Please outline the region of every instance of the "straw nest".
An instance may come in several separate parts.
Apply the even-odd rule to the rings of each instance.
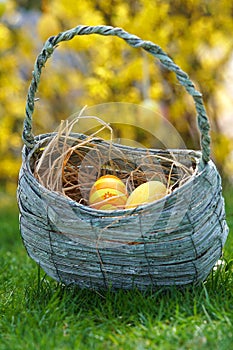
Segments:
[[[189,159],[181,162],[175,154],[171,151],[161,152],[156,154],[146,151],[138,157],[129,154],[112,142],[113,129],[103,121],[96,117],[84,117],[78,116],[72,122],[62,121],[58,132],[54,134],[47,140],[47,144],[39,148],[36,153],[36,157],[34,167],[34,176],[43,186],[52,191],[59,192],[77,202],[84,205],[89,205],[89,194],[92,186],[97,179],[101,176],[109,174],[114,175],[123,181],[129,194],[138,186],[148,181],[158,180],[165,184],[167,190],[167,194],[171,193],[174,189],[181,186],[196,173],[197,169],[196,162]],[[100,124],[98,130],[88,136],[81,135],[78,137],[72,133],[72,129],[78,122],[80,118],[96,118]],[[107,142],[98,136],[106,128],[110,134],[110,140]]]

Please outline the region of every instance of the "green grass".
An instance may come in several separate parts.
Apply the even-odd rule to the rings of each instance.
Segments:
[[[233,189],[224,192],[226,197],[227,220],[231,230],[224,251],[225,262],[215,272],[211,274],[206,282],[198,286],[190,286],[183,288],[160,288],[153,292],[149,291],[143,293],[136,290],[113,292],[109,291],[97,292],[75,288],[66,288],[47,277],[27,255],[22,243],[18,228],[18,214],[16,204],[6,205],[5,209],[1,208],[0,219],[0,350],[35,349],[57,350],[64,349],[110,349],[123,350],[160,349],[165,350],[180,349],[210,349],[227,350],[232,348],[233,340],[233,268],[232,257],[233,239],[232,235],[233,223]]]

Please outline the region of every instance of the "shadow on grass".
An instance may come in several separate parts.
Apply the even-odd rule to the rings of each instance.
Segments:
[[[215,268],[209,276],[207,281],[195,285],[163,287],[148,289],[142,292],[137,289],[112,291],[111,289],[98,291],[87,289],[82,289],[75,286],[66,286],[55,282],[45,275],[41,276],[42,271],[39,267],[37,279],[32,284],[27,286],[25,292],[25,305],[28,310],[45,310],[58,307],[60,313],[67,316],[78,315],[85,318],[88,314],[98,323],[110,319],[113,321],[120,318],[123,323],[136,323],[149,315],[158,322],[160,321],[171,322],[172,319],[194,317],[202,315],[210,321],[220,318],[225,314],[232,314],[233,280],[233,261],[223,261]],[[233,323],[233,314],[230,321]]]

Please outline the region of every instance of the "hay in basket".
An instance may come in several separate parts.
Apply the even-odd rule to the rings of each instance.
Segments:
[[[58,132],[51,137],[46,146],[41,148],[36,154],[33,173],[39,183],[51,191],[55,191],[67,196],[77,202],[85,205],[89,205],[89,193],[95,181],[102,176],[110,174],[116,176],[123,181],[127,189],[127,193],[132,193],[135,188],[148,181],[160,181],[166,186],[167,194],[171,193],[174,189],[180,186],[190,179],[197,169],[196,164],[187,159],[185,164],[180,163],[172,151],[158,154],[153,154],[149,151],[139,157],[128,158],[124,149],[118,148],[119,144],[114,144],[112,139],[113,133],[112,127],[99,118],[92,116],[83,116],[79,115],[71,121],[62,121]],[[73,127],[78,123],[80,119],[84,120],[91,118],[96,119],[100,126],[95,132],[85,138],[73,137]],[[97,135],[104,129],[108,129],[110,135],[110,139],[107,143]]]
[[[195,88],[189,78],[164,52],[160,47],[126,32],[122,29],[105,26],[79,26],[48,39],[36,60],[31,84],[28,91],[23,137],[24,143],[22,167],[20,171],[17,195],[20,213],[20,226],[22,238],[28,254],[54,279],[65,284],[76,284],[83,288],[101,289],[110,287],[114,289],[122,288],[127,289],[136,287],[142,290],[160,285],[182,285],[202,281],[206,278],[221,255],[228,232],[221,186],[221,178],[214,164],[210,159],[210,148],[209,125],[201,95]],[[179,82],[194,99],[201,138],[201,151],[179,149],[169,150],[146,149],[121,145],[105,141],[98,136],[98,131],[90,136],[72,132],[72,124],[63,123],[57,133],[45,134],[34,137],[32,133],[32,116],[34,109],[34,101],[40,78],[42,68],[57,46],[59,42],[69,40],[78,35],[93,34],[118,36],[134,47],[140,47],[159,59],[164,66],[175,73]],[[108,210],[97,210],[88,205],[88,196],[93,182],[100,176],[105,174],[117,175],[125,183],[129,192],[149,179],[159,179],[167,186],[167,195],[159,200],[130,209]],[[112,128],[100,121],[102,128]]]

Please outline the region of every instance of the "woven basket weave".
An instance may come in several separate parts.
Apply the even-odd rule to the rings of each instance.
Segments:
[[[24,143],[22,167],[20,171],[17,195],[20,214],[20,226],[22,238],[29,256],[37,262],[49,276],[65,284],[76,284],[82,287],[101,289],[111,287],[128,289],[136,287],[142,290],[160,285],[182,285],[202,281],[206,278],[221,255],[228,233],[220,176],[214,164],[210,159],[210,149],[209,124],[203,104],[202,97],[188,77],[166,54],[163,50],[152,42],[146,41],[121,29],[107,26],[79,26],[48,39],[36,60],[27,99],[23,136]],[[141,48],[153,55],[169,70],[174,72],[179,82],[193,98],[197,113],[197,119],[201,137],[201,151],[185,150],[173,150],[173,154],[183,163],[192,161],[196,163],[197,171],[186,183],[158,201],[129,210],[107,211],[99,211],[78,203],[63,195],[45,188],[35,178],[32,171],[35,161],[35,154],[52,134],[46,134],[35,137],[32,133],[32,115],[34,111],[34,101],[40,78],[42,68],[60,42],[71,40],[75,35],[95,34],[110,35],[122,38],[132,47]],[[118,145],[119,149],[133,159],[139,159],[146,150]],[[151,149],[150,154],[166,154],[166,151]],[[86,135],[75,134],[78,139]]]

